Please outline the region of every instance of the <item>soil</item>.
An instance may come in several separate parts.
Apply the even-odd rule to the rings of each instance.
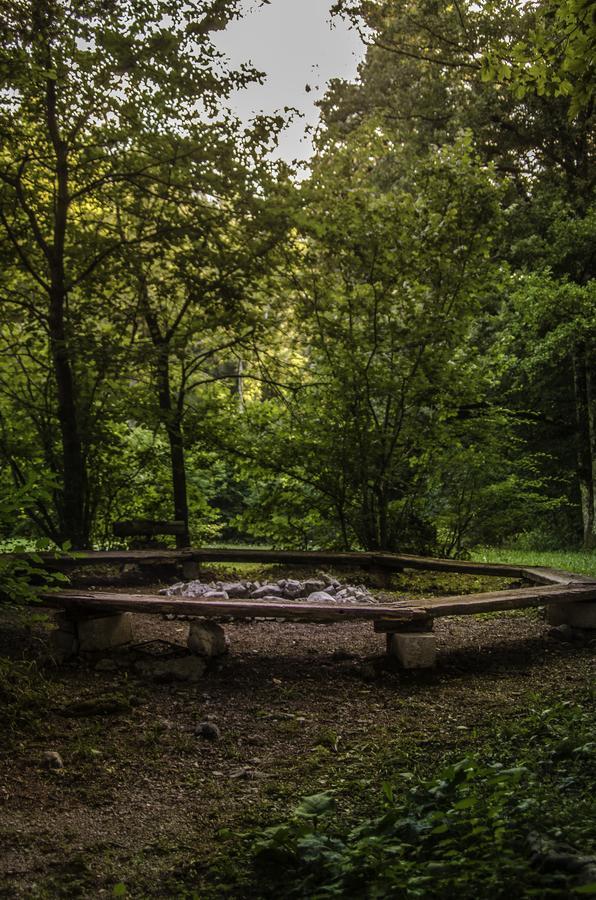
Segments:
[[[140,678],[126,666],[126,651],[82,657],[58,666],[43,662],[49,629],[8,619],[0,625],[0,655],[15,662],[19,708],[12,706],[0,757],[0,896],[14,898],[111,897],[123,882],[130,897],[246,897],[236,870],[244,864],[239,833],[280,822],[303,796],[331,788],[341,797],[346,815],[355,801],[374,803],[384,777],[406,768],[439,766],[450,754],[464,754],[493,724],[523,715],[535,695],[572,698],[582,692],[594,674],[594,640],[565,643],[552,636],[539,610],[437,619],[438,665],[432,670],[401,672],[385,655],[384,636],[375,634],[370,624],[312,625],[258,621],[225,625],[231,644],[229,654],[211,665],[199,684],[157,684]],[[511,583],[501,578],[403,573],[382,600],[503,588]],[[189,625],[183,621],[135,615],[136,641],[162,640],[184,645]],[[222,738],[214,742],[194,735],[197,725],[206,720],[218,725]],[[97,714],[68,715],[74,704],[97,699]],[[43,768],[44,751],[59,752],[65,768],[54,770]],[[215,577],[244,577],[247,571],[222,567],[208,574]],[[276,567],[275,578],[297,573]],[[162,585],[132,589],[149,592]],[[0,684],[0,700],[9,696]]]

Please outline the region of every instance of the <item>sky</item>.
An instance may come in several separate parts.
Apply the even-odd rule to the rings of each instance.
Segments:
[[[318,111],[314,103],[325,94],[326,85],[331,78],[340,77],[352,80],[356,77],[357,67],[363,56],[364,48],[356,32],[340,19],[329,20],[329,9],[333,0],[271,0],[265,5],[260,5],[258,0],[243,0],[245,14],[242,19],[232,22],[225,30],[214,35],[214,41],[220,50],[225,52],[234,66],[249,61],[259,70],[267,73],[264,85],[254,85],[233,95],[232,107],[244,122],[258,112],[271,114],[288,106],[296,107],[305,117],[298,119],[281,136],[278,155],[289,161],[309,158],[313,148],[305,129],[318,123]]]

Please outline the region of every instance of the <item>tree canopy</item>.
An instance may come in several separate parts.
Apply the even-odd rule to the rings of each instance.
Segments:
[[[462,555],[479,542],[596,543],[596,446],[594,380],[594,8],[584,0],[466,4],[447,0],[340,0],[333,9],[360,30],[368,48],[356,82],[333,81],[320,102],[321,122],[310,170],[302,180],[268,155],[284,122],[281,116],[260,117],[244,128],[227,109],[229,94],[264,77],[248,65],[230,69],[211,38],[241,12],[240,2],[70,2],[23,0],[2,6],[0,64],[0,299],[0,482],[27,498],[14,529],[25,541],[40,538],[75,547],[110,545],[114,520],[139,516],[183,520],[182,544],[210,539],[261,540],[277,545],[381,548]]]

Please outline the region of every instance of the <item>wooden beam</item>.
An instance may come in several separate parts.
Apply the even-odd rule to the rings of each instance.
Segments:
[[[535,587],[515,590],[444,597],[412,601],[412,606],[420,612],[425,612],[429,618],[434,618],[453,615],[465,615],[528,608],[554,603],[559,604],[571,602],[596,600],[596,583],[585,584]],[[391,621],[380,618],[375,621],[375,630],[381,632],[389,632],[394,629]]]
[[[176,566],[188,561],[199,563],[214,562],[244,562],[310,566],[351,567],[369,569],[373,567],[393,571],[410,568],[420,570],[454,572],[481,575],[507,576],[526,579],[537,584],[587,584],[596,583],[596,579],[543,567],[528,567],[447,559],[428,558],[401,554],[358,552],[307,551],[291,551],[244,548],[190,548],[179,550],[121,550],[74,552],[70,554],[54,553],[43,553],[37,554],[48,568],[66,570],[87,566],[136,564],[146,566]],[[1,556],[20,559],[28,558],[26,552]]]
[[[156,614],[169,613],[220,618],[280,618],[311,622],[335,622],[359,620],[373,620],[380,618],[394,622],[410,622],[427,617],[427,613],[412,607],[382,607],[375,605],[328,605],[285,601],[240,600],[218,601],[196,599],[170,598],[154,595],[132,595],[104,592],[67,590],[42,594],[42,601],[45,606],[89,615],[101,612],[121,612],[126,611]]]

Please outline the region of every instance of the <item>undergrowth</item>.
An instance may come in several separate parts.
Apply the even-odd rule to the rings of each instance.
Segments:
[[[593,796],[593,770],[596,759],[596,720],[590,696],[586,705],[565,701],[546,707],[537,703],[522,719],[496,729],[488,745],[446,766],[437,776],[422,778],[406,770],[381,786],[377,815],[346,827],[336,824],[343,821],[338,799],[329,792],[306,797],[287,821],[253,835],[253,851],[258,871],[268,877],[259,879],[260,896],[298,898],[440,898],[562,897],[596,895],[596,803]]]
[[[45,717],[48,705],[56,692],[54,685],[44,678],[35,662],[16,661],[0,657],[0,704],[3,738],[6,745],[17,736],[21,736],[23,731],[37,725],[40,719]]]

